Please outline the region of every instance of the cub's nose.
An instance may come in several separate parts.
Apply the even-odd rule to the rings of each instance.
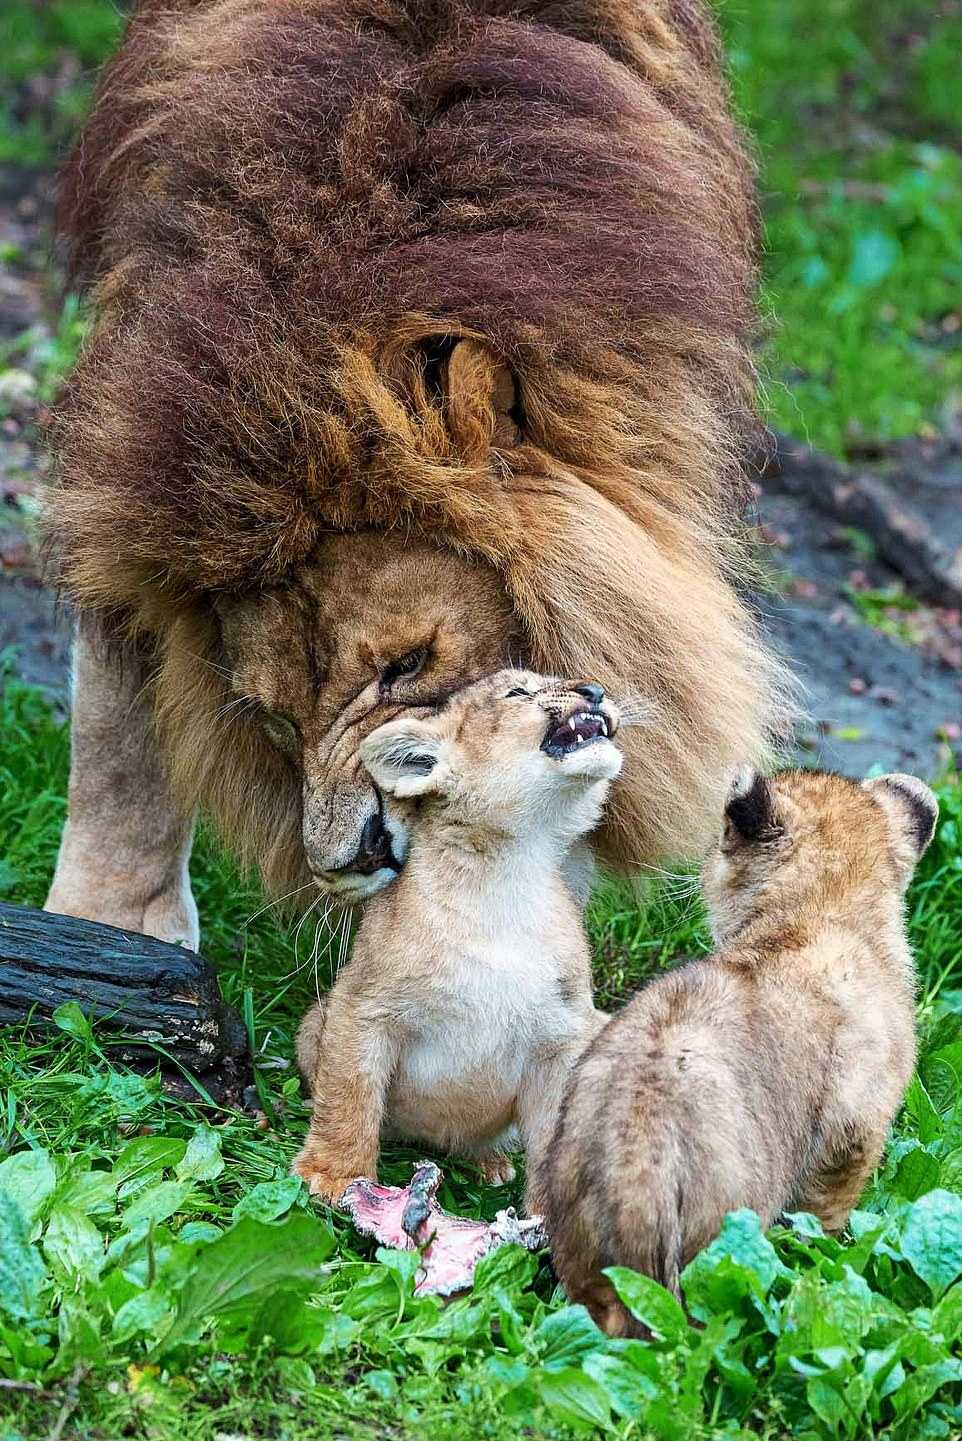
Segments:
[[[574,692],[586,698],[591,704],[596,706],[600,705],[605,698],[605,692],[602,686],[596,683],[590,682],[573,686]]]
[[[392,852],[391,839],[379,813],[373,813],[366,821],[361,834],[359,848],[355,858],[350,864],[350,870],[365,875],[372,874],[385,867],[397,870],[399,866]]]

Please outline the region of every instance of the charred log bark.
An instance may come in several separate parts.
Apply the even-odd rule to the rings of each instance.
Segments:
[[[130,1060],[151,1052],[152,1041],[191,1070],[203,1071],[247,1052],[246,1032],[240,1019],[224,1004],[212,965],[197,954],[143,935],[84,920],[0,903],[0,1025],[49,1026],[54,1011],[65,1002],[74,1001],[92,1018],[124,1042],[120,1053]]]

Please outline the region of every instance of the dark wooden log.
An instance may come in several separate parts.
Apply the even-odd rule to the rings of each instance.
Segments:
[[[143,935],[84,920],[0,903],[0,1024],[50,1025],[53,1012],[65,1002],[76,1001],[84,1012],[126,1041],[122,1053],[130,1058],[152,1051],[148,1041],[154,1040],[182,1064],[195,1071],[205,1071],[231,1057],[241,1057],[247,1053],[247,1034],[241,1020],[223,1002],[214,968],[198,954]]]

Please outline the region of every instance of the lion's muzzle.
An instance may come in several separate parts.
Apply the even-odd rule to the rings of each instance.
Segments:
[[[312,875],[320,890],[336,896],[345,904],[360,902],[389,884],[402,868],[408,849],[406,832],[398,820],[386,817],[380,795],[372,785],[340,783],[331,794],[320,794],[305,786],[303,835],[305,852]]]

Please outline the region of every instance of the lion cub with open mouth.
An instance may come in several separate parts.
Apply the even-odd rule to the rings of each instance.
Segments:
[[[570,1069],[579,1051],[604,1019],[592,1004],[590,958],[580,912],[562,869],[573,845],[595,827],[623,757],[614,743],[619,714],[599,686],[546,679],[524,671],[506,670],[459,691],[436,715],[402,717],[379,728],[362,743],[361,758],[392,806],[403,806],[411,846],[398,881],[368,901],[350,962],[325,1000],[308,1014],[298,1034],[298,1060],[315,1102],[309,1136],[294,1168],[316,1194],[335,1201],[357,1176],[375,1177],[381,1128],[476,1158],[488,1180],[504,1181],[514,1174],[504,1154],[519,1135],[532,1154],[546,1139]]]
[[[903,892],[936,826],[937,803],[929,788],[910,776],[888,775],[860,783],[823,772],[788,771],[770,779],[744,775],[729,798],[722,836],[706,860],[701,878],[718,951],[649,983],[591,1042],[570,1078],[551,1141],[542,1153],[529,1188],[531,1204],[543,1209],[556,1270],[572,1300],[583,1302],[612,1335],[636,1329],[601,1270],[614,1264],[644,1271],[678,1293],[680,1269],[715,1236],[727,1211],[749,1206],[769,1225],[784,1208],[812,1211],[829,1231],[843,1226],[878,1160],[914,1066],[914,969],[903,916]]]

